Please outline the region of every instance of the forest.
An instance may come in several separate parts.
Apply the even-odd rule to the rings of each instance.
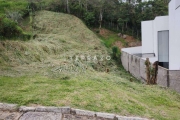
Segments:
[[[127,34],[133,36],[141,41],[141,21],[150,20],[154,19],[157,15],[158,16],[168,15],[168,0],[156,0],[145,2],[141,2],[141,0],[138,0],[138,4],[134,4],[133,0],[129,0],[125,3],[120,0],[55,0],[51,1],[47,0],[20,0],[16,2],[12,0],[9,1],[1,0],[0,9],[0,39],[5,38],[9,38],[17,36],[24,38],[30,38],[31,34],[23,32],[23,29],[19,25],[20,21],[26,17],[34,15],[35,12],[41,10],[48,10],[56,12],[61,12],[71,14],[76,16],[83,20],[86,25],[91,28],[106,28],[123,34]]]

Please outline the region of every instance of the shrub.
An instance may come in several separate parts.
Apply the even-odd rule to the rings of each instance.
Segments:
[[[113,46],[112,49],[112,55],[113,59],[118,60],[116,61],[120,61],[120,57],[121,53],[118,47],[117,46]]]
[[[17,23],[20,22],[18,21],[22,19],[22,14],[18,11],[7,11],[6,13],[6,17],[12,20]]]
[[[21,34],[22,33],[22,29],[19,27],[18,27],[16,23],[7,18],[2,18],[1,16],[0,21],[0,34],[5,37],[8,38],[10,38]]]
[[[0,17],[0,39],[9,38],[7,39],[12,38],[17,38],[30,39],[31,35],[26,33],[23,33],[23,31],[17,24],[17,23],[5,17]]]
[[[95,14],[92,12],[86,12],[84,16],[84,20],[87,26],[89,26],[94,25],[95,19]]]

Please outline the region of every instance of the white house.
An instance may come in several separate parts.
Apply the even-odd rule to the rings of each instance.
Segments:
[[[169,15],[167,16],[157,16],[154,20],[144,21],[141,22],[142,34],[142,46],[139,47],[127,48],[122,49],[122,55],[121,57],[124,68],[136,77],[142,79],[147,79],[144,75],[145,70],[144,65],[144,61],[147,57],[149,58],[151,63],[156,62],[154,61],[159,61],[159,67],[157,80],[160,85],[164,86],[169,87],[179,92],[180,92],[180,0],[171,0],[169,3]],[[135,59],[136,63],[132,63],[134,62]],[[136,57],[139,56],[139,58]]]
[[[159,61],[160,65],[171,70],[180,70],[180,0],[171,0],[169,4],[169,16],[161,16],[157,17],[153,20],[149,21],[144,21],[141,23],[142,27],[142,54],[150,53],[154,53],[155,54],[154,58],[150,58],[152,62],[157,61]]]

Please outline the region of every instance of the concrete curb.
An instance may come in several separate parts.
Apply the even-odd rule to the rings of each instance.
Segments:
[[[1,111],[5,111],[16,112],[19,108],[17,104],[10,104],[4,103],[0,103],[0,109]]]
[[[28,112],[44,113],[45,112],[50,113],[54,113],[63,114],[61,115],[69,114],[77,116],[84,116],[96,118],[100,118],[110,120],[147,120],[149,119],[137,117],[133,117],[121,116],[113,114],[107,113],[97,112],[85,110],[71,108],[69,107],[47,107],[43,106],[33,107],[20,106],[20,107],[16,104],[10,104],[4,103],[0,103],[0,111],[14,112],[21,113],[22,113],[22,115]]]

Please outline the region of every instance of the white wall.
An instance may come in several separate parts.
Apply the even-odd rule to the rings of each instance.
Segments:
[[[141,31],[142,35],[142,52],[143,54],[148,53],[154,53],[154,48],[153,50],[154,46],[153,43],[154,45],[153,30],[153,21],[142,21],[141,24],[141,29],[142,33]]]
[[[132,47],[126,48],[122,48],[121,51],[123,51],[127,53],[132,54],[142,53],[142,47],[141,46],[139,47]]]
[[[170,30],[169,29],[169,17],[167,16],[159,16],[161,17],[156,17],[153,22],[153,26],[154,30],[153,37],[154,43],[153,41],[154,46],[153,44],[154,47],[153,49],[154,49],[155,56],[158,57],[158,31]]]
[[[176,10],[180,5],[180,0],[176,0],[175,6],[176,4]]]
[[[169,41],[169,69],[172,70],[180,70],[180,7],[177,8],[177,7],[179,4],[178,0],[171,0],[171,2],[169,4],[169,29],[170,27],[169,36],[170,40]]]

